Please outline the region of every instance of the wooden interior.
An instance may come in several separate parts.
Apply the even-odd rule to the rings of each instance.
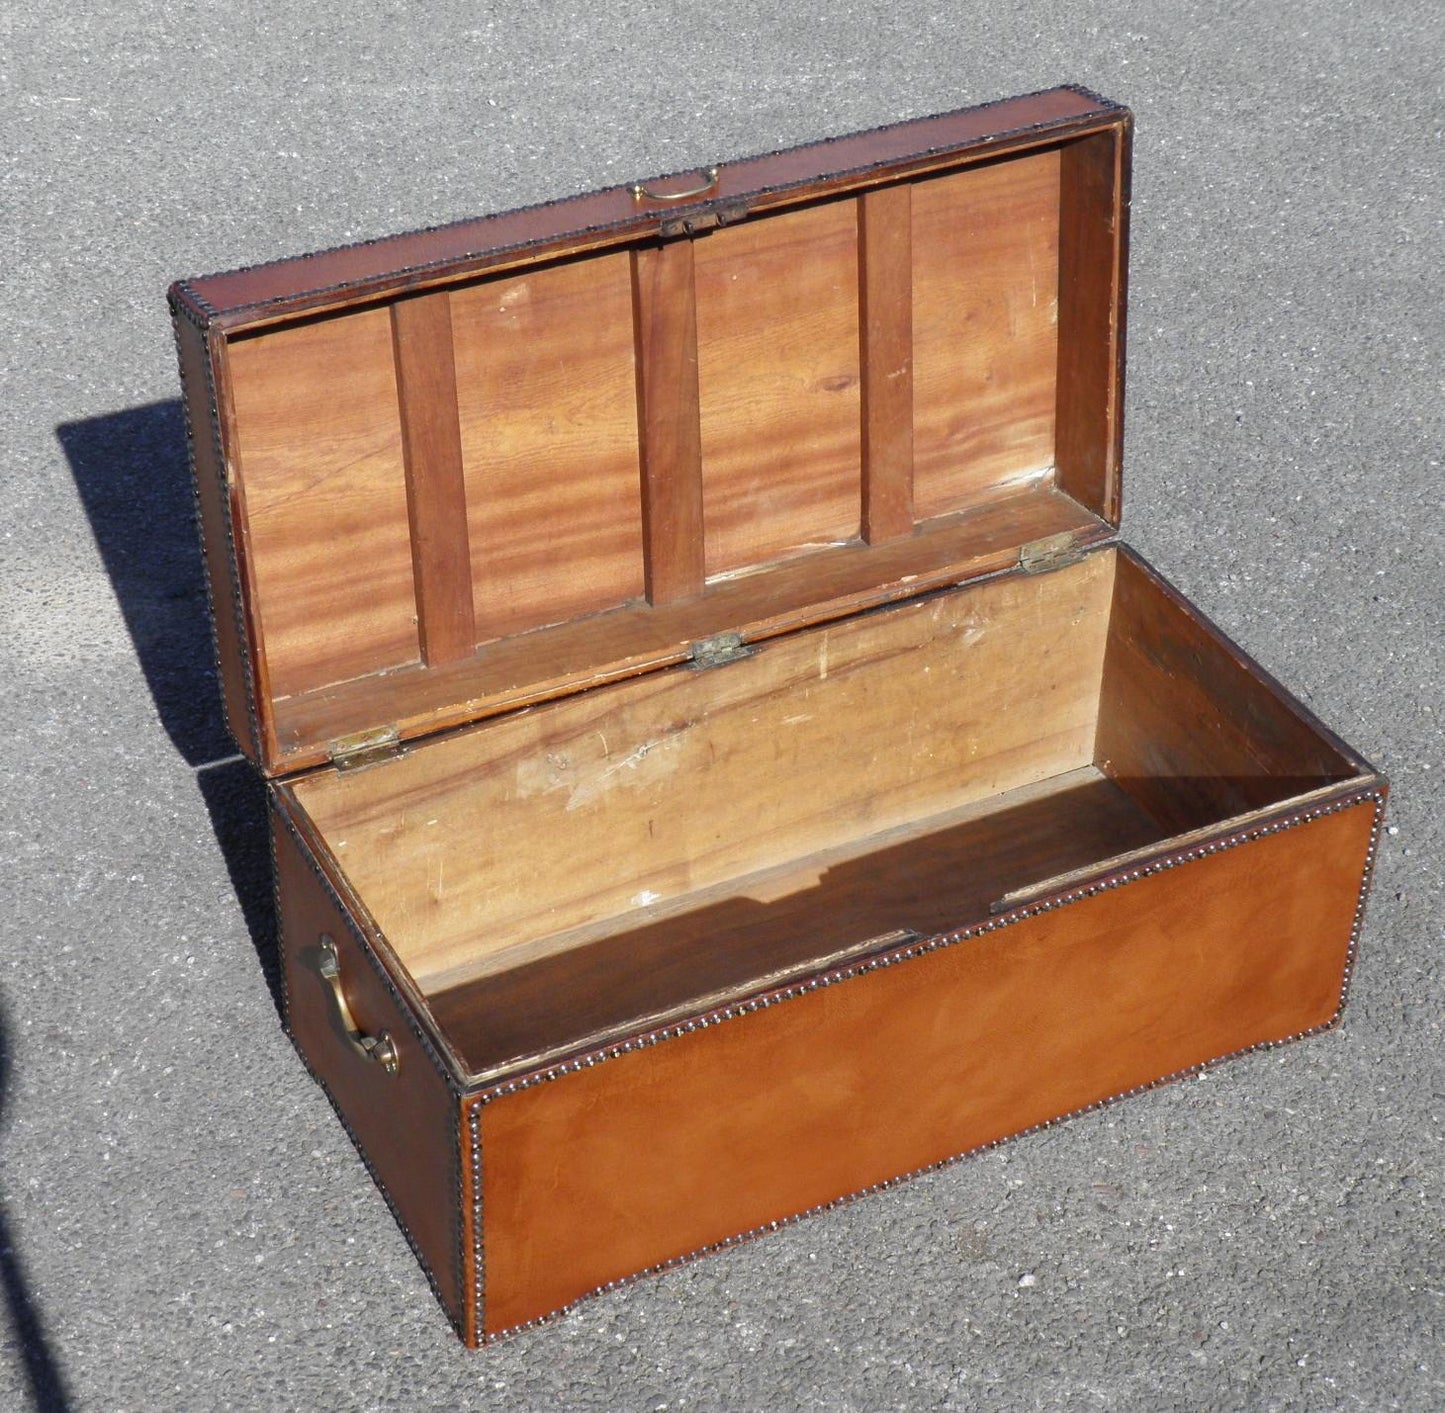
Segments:
[[[220,344],[216,366],[239,565],[250,613],[262,767],[288,773],[344,755],[348,738],[380,729],[409,744],[400,757],[362,771],[317,770],[285,786],[472,1073],[491,1073],[794,976],[911,935],[930,935],[1359,776],[1365,768],[1127,552],[1099,546],[1118,524],[1128,125],[1113,124],[984,159],[963,152],[920,170],[840,178],[647,235],[624,234],[325,314],[270,323]],[[1089,553],[1040,574],[1018,572],[1038,541]],[[750,653],[709,667],[721,639]]]
[[[722,667],[656,673],[486,722],[422,745],[374,770],[312,773],[289,788],[473,1071],[487,1071],[812,969],[840,957],[976,921],[1027,891],[1354,777],[1364,768],[1135,560],[1108,546],[1050,574],[1009,574],[779,638]]]
[[[220,346],[218,391],[229,444],[241,568],[251,602],[264,764],[274,774],[324,760],[335,739],[392,726],[405,737],[677,659],[679,626],[764,637],[776,619],[820,621],[884,599],[913,572],[956,580],[999,567],[999,525],[1019,544],[1060,534],[1097,539],[1117,520],[1117,381],[1123,272],[1122,127],[1052,145],[786,204],[731,225],[525,263],[501,273],[237,335]]]

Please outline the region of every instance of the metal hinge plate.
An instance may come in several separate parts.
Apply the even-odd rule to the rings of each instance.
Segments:
[[[1025,543],[1020,547],[1018,564],[1025,573],[1043,573],[1077,562],[1083,558],[1084,552],[1075,542],[1072,532],[1064,532]]]
[[[753,650],[745,645],[742,635],[737,632],[726,632],[691,644],[689,652],[689,665],[696,671],[720,666],[752,655]]]
[[[396,727],[388,726],[335,739],[328,743],[328,757],[338,771],[347,772],[367,767],[400,755],[399,733]]]
[[[699,210],[695,210],[664,218],[660,223],[659,234],[664,240],[683,236],[691,236],[716,227],[734,224],[746,218],[749,212],[748,203],[744,200],[735,198],[713,202]]]

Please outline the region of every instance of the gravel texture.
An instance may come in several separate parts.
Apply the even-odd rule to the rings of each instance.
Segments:
[[[278,5],[67,4],[0,17],[3,394],[0,404],[0,1285],[0,1405],[93,1408],[1422,1408],[1445,1405],[1442,1293],[1442,751],[1445,523],[1440,510],[1442,9],[1435,3],[1053,3],[1025,0],[983,11],[904,0],[715,5]],[[1137,118],[1125,535],[1329,723],[1390,774],[1396,786],[1352,1000],[1341,1030],[1104,1111],[626,1291],[479,1356],[458,1346],[381,1199],[280,1031],[264,964],[270,921],[258,793],[219,726],[164,294],[168,280],[790,144],[1072,80],[1133,105]]]

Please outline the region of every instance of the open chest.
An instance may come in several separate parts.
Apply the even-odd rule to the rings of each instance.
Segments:
[[[463,1340],[475,1345],[563,1310],[579,1299],[1216,1060],[1326,1027],[1339,1017],[1361,919],[1386,783],[1115,537],[1120,507],[1130,115],[1082,89],[1061,89],[702,171],[174,286],[171,292],[226,709],[232,734],[269,781],[287,1026],[375,1176]]]

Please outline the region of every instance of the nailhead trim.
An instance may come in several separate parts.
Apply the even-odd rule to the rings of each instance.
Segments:
[[[280,874],[275,831],[271,821],[273,817],[280,818],[274,802],[274,797],[269,787],[266,792],[267,816],[266,830],[271,869],[273,911],[275,928],[276,958],[281,996],[282,1025],[286,1034],[294,1040],[290,1024],[290,999],[283,941],[283,919],[280,889]]]
[[[229,490],[226,484],[225,460],[208,332],[202,329],[202,353],[212,446],[214,456],[226,549],[226,567],[231,596],[231,609],[243,677],[246,715],[253,748],[259,757],[262,749],[262,739],[257,710],[257,696],[242,598],[240,573]],[[199,483],[191,424],[191,400],[186,390],[184,363],[180,350],[179,331],[175,330],[192,475],[192,492],[203,565],[203,576],[212,623],[213,660],[218,688],[225,703],[224,675],[218,634],[215,628],[216,608],[212,594],[210,564],[206,549]]]
[[[454,1316],[431,1265],[331,1089],[296,1044],[303,1064],[326,1096],[417,1259],[436,1298],[463,1342],[467,1342],[466,1286],[469,1267],[461,1218],[463,1206],[463,1176],[459,1102],[451,1106],[454,1200],[451,1214],[456,1237],[458,1296],[462,1307]],[[346,908],[289,819],[277,809],[268,787],[268,810],[280,819],[326,895],[393,1000],[408,1027],[455,1099],[459,1092],[455,1082],[429,1040],[414,1020],[410,1006],[398,991]],[[283,1005],[283,1030],[297,1043],[291,1024],[279,872],[274,831],[267,829],[271,842],[272,882]],[[481,1171],[474,1161],[474,1171]]]
[[[411,1032],[427,1055],[433,1067],[453,1094],[460,1095],[462,1091],[452,1073],[426,1033],[415,1018],[410,1001],[402,995],[353,918],[348,904],[343,901],[290,820],[282,813],[281,818],[305,862],[344,921],[359,949],[386,990]]]
[[[337,293],[353,287],[383,283],[403,275],[418,274],[449,265],[461,265],[485,255],[524,251],[532,247],[628,228],[633,220],[581,227],[536,240],[476,250],[280,296],[229,307],[227,313],[256,311]],[[1124,107],[1081,86],[1069,85],[1070,90],[1099,106],[1100,112],[1066,120],[1055,119],[981,135],[958,149],[961,153],[974,147],[1057,128],[1064,135],[1072,124],[1093,121],[1108,113],[1123,113]],[[177,289],[211,319],[221,312],[196,291],[194,283],[227,275],[245,274],[290,262],[298,257],[283,257],[177,282]],[[804,146],[822,147],[907,126],[919,119],[907,119],[854,133],[822,139]],[[550,209],[579,199],[606,194],[610,187],[512,209],[499,214],[511,215]],[[932,116],[943,117],[990,109],[1053,91],[1044,89]],[[311,254],[326,255],[376,246],[397,237],[390,235],[326,248]],[[473,216],[404,233],[408,235],[429,235],[468,225],[485,218]],[[811,184],[817,177],[752,189],[750,196],[768,195]],[[864,175],[897,159],[823,175],[830,180],[844,180]],[[736,159],[732,165],[765,159],[798,149],[784,148]],[[909,161],[951,149],[942,146],[907,155]],[[704,202],[670,208],[670,216]]]
[[[1336,1027],[1342,1018],[1352,978],[1383,818],[1384,792],[1374,789],[1102,879],[1043,902],[1023,907],[982,924],[929,939],[700,1017],[663,1028],[498,1087],[480,1096],[471,1110],[471,1157],[474,1171],[481,1171],[479,1109],[488,1102],[620,1056],[808,993],[979,936],[1152,875],[1371,801],[1374,814],[1346,955],[1339,1003],[1331,1016],[1320,1025],[1273,1040],[1262,1041],[1152,1080],[941,1160],[670,1259],[590,1290],[550,1313],[480,1338],[488,1345],[560,1319],[587,1300],[718,1252],[884,1191],[1126,1099],[1206,1071],[1252,1053],[1276,1049]],[[478,1222],[474,1243],[478,1265],[475,1289],[481,1292],[481,1228]]]
[[[480,1129],[482,1104],[476,1103],[468,1107],[467,1115],[470,1143],[472,1240],[471,1265],[474,1321],[473,1340],[485,1342],[485,1271],[482,1146]]]
[[[188,319],[201,335],[212,445],[216,459],[224,532],[227,549],[227,571],[232,600],[231,608],[236,631],[245,689],[247,719],[255,748],[259,754],[261,740],[256,710],[255,691],[239,588],[239,578],[229,496],[224,481],[224,465],[217,402],[210,357],[209,340],[205,329]],[[225,704],[224,676],[217,628],[217,609],[212,590],[210,564],[206,547],[195,446],[195,433],[192,423],[192,404],[178,328],[173,319],[172,328],[176,348],[189,462],[193,509],[203,569],[202,578],[207,601],[213,662],[217,687]],[[171,300],[172,312],[184,307]]]
[[[1381,793],[1368,793],[1335,802],[1242,833],[1177,853],[1090,883],[1035,904],[1026,905],[974,926],[938,935],[840,967],[803,981],[681,1021],[496,1085],[480,1097],[484,1103],[596,1065],[607,1060],[767,1008],[778,1003],[972,939],[1126,884],[1297,826],[1372,799],[1378,803],[1367,859],[1366,882],[1373,862],[1379,826]],[[1365,896],[1362,888],[1344,971],[1346,989],[1352,969]],[[1344,1003],[1343,997],[1332,1021],[1337,1020]]]
[[[464,1308],[454,1316],[448,1301],[422,1249],[414,1237],[401,1212],[369,1156],[365,1147],[352,1128],[343,1109],[320,1073],[308,1066],[308,1071],[329,1101],[347,1136],[351,1141],[412,1251],[435,1297],[460,1339],[467,1340]],[[465,1264],[458,1269],[462,1306],[465,1307]],[[455,1149],[460,1152],[460,1135],[458,1123],[454,1117],[452,1127]],[[460,1201],[455,1212],[460,1213]]]

